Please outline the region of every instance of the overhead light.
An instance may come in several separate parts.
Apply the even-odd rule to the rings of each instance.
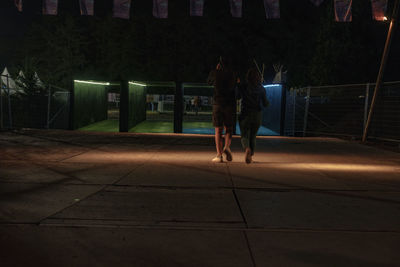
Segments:
[[[388,20],[387,16],[384,16],[383,19],[383,21],[387,21]]]
[[[136,82],[129,82],[129,84],[136,85],[144,87],[146,87],[146,84],[144,84]]]
[[[270,84],[266,85],[263,85],[264,88],[271,87],[281,87],[281,84]]]
[[[74,82],[81,83],[91,84],[100,85],[110,85],[110,83],[106,82],[108,83],[98,82],[85,81],[79,80],[74,80]]]

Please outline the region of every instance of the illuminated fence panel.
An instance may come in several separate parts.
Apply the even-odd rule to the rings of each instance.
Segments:
[[[136,84],[131,82],[130,84],[129,82],[129,92],[128,97],[129,101],[128,120],[128,129],[129,129],[146,120],[146,86],[140,85],[142,84],[136,83]]]
[[[270,130],[272,132],[265,135],[271,135],[271,133],[276,133],[276,135],[279,135],[281,126],[281,116],[282,94],[283,89],[281,85],[276,84],[272,85],[268,85],[264,86],[266,93],[267,98],[269,102],[269,106],[263,109],[262,122],[262,126]]]
[[[88,125],[97,122],[102,121],[107,119],[107,113],[108,109],[106,84],[98,83],[88,83],[78,82],[74,81],[73,108],[73,129],[77,129]]]
[[[183,133],[196,134],[214,134],[214,127],[212,123],[213,87],[207,84],[197,83],[184,83],[183,86],[183,129]]]
[[[173,82],[154,82],[156,81],[146,82],[143,81],[137,82],[129,81],[130,92],[128,97],[129,99],[129,112],[129,120],[130,126],[125,129],[119,128],[121,130],[138,133],[170,133],[174,132],[174,118],[175,114],[174,110],[176,90],[176,84]]]

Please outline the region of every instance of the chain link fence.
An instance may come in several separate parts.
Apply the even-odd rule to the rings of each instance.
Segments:
[[[350,137],[358,139],[362,137],[369,111],[375,84],[369,83],[365,84],[355,84],[299,88],[288,91],[286,97],[285,136],[319,136],[324,135]],[[53,85],[48,85],[42,94],[26,94],[22,89],[11,88],[8,76],[1,76],[0,83],[0,129],[25,128],[70,129],[70,91]],[[400,142],[400,81],[384,83],[379,92],[368,136],[370,138],[386,141]]]
[[[369,83],[365,84],[356,84],[329,86],[309,87],[289,90],[287,97],[285,134],[291,136],[306,136],[329,135],[347,136],[355,138],[361,138],[365,127],[375,85],[374,83]],[[368,137],[382,140],[400,142],[400,82],[388,82],[383,84],[379,92],[378,97]]]
[[[0,81],[0,129],[7,129],[22,128],[69,129],[70,103],[70,91],[53,85],[48,85],[44,91],[44,93],[36,94],[26,94],[23,89],[10,86],[11,77],[2,75]]]

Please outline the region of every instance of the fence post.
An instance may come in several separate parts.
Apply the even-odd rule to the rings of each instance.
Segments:
[[[281,84],[281,106],[280,129],[280,135],[283,136],[285,135],[285,130],[286,104],[287,99],[285,98],[287,97],[286,92],[286,86],[285,84]]]
[[[367,122],[368,114],[369,97],[370,83],[367,83],[366,86],[365,100],[364,111],[363,128],[364,131]]]
[[[120,83],[120,101],[119,128],[119,132],[128,132],[129,130],[129,82],[126,80],[121,80]]]
[[[292,129],[292,136],[295,136],[296,134],[296,122],[295,124],[296,120],[296,99],[298,90],[297,89],[293,89],[293,112]]]
[[[306,136],[307,123],[308,119],[308,114],[310,99],[310,94],[311,88],[309,87],[307,87],[307,90],[306,103],[304,116],[303,129],[303,137]]]
[[[184,92],[183,83],[179,81],[176,81],[176,86],[174,102],[174,133],[182,133],[183,129],[183,102]]]
[[[49,85],[48,90],[48,98],[47,113],[47,123],[46,128],[49,129],[50,127],[50,116],[51,100],[51,85]]]
[[[367,139],[368,132],[372,119],[375,107],[376,102],[383,78],[385,69],[390,48],[393,37],[394,28],[396,27],[400,0],[396,0],[394,4],[393,12],[388,32],[382,57],[378,75],[375,86],[374,92],[372,97],[370,110],[368,116],[367,122],[363,133],[362,142],[365,143]]]
[[[8,96],[8,104],[9,120],[9,128],[12,128],[12,121],[11,106],[10,92],[9,81],[9,75],[7,74],[7,80]]]

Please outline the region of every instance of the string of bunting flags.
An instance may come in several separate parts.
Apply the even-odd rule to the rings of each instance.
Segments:
[[[352,22],[352,4],[353,0],[334,0],[335,21],[340,22]],[[113,0],[113,17],[117,18],[126,19],[130,18],[131,0]],[[387,9],[387,4],[388,0],[370,0],[371,4],[373,20],[382,21],[386,20],[385,14]],[[263,0],[266,15],[266,19],[280,19],[280,11],[279,0]],[[153,0],[153,16],[156,18],[164,19],[168,18],[168,0]],[[190,16],[202,17],[204,13],[204,4],[205,0],[188,0],[190,3]],[[44,15],[57,15],[58,9],[58,0],[43,0],[43,5],[42,10]],[[241,18],[242,16],[243,2],[244,0],[229,0],[231,16],[235,18]],[[94,0],[79,0],[80,9],[81,15],[90,16],[94,15]],[[14,0],[16,8],[19,12],[23,12],[23,0]],[[317,7],[321,5],[325,0],[309,0]]]

